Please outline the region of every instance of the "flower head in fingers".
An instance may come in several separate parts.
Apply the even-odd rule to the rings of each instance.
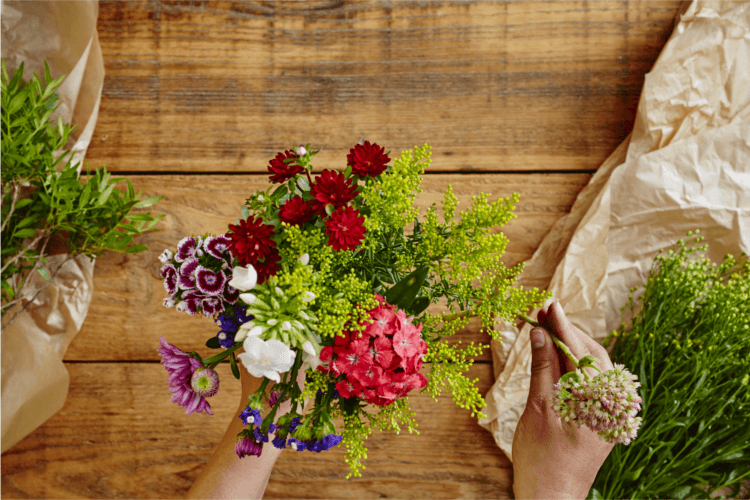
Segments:
[[[564,375],[554,387],[553,409],[559,417],[566,421],[573,421],[579,426],[584,425],[597,432],[605,441],[616,444],[620,443],[629,444],[636,436],[642,421],[641,417],[635,417],[641,408],[642,401],[636,389],[640,386],[636,376],[629,372],[623,365],[615,364],[614,368],[590,378],[584,376],[580,369]]]

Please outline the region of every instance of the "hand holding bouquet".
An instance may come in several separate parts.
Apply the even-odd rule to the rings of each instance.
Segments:
[[[494,322],[511,321],[552,294],[513,288],[514,277],[522,271],[522,264],[509,269],[500,262],[508,241],[503,234],[491,230],[510,221],[519,195],[490,203],[485,193],[473,198],[472,205],[456,218],[457,199],[449,185],[444,195],[442,224],[434,203],[421,220],[414,202],[431,155],[427,146],[406,151],[393,161],[381,146],[367,142],[351,148],[344,172],[325,169],[314,179],[310,145],[278,153],[268,164],[272,188],[252,194],[241,209],[241,218],[222,235],[189,236],[180,241],[175,252],[162,253],[162,277],[168,294],[163,304],[191,315],[214,317],[221,330],[205,344],[223,352],[203,360],[196,352],[184,353],[161,338],[163,361],[169,373],[173,400],[189,412],[212,411],[206,399],[219,390],[215,366],[228,356],[234,375],[239,378],[238,358],[251,375],[264,378],[260,387],[250,398],[240,417],[247,428],[238,435],[237,455],[261,455],[263,446],[320,452],[345,443],[351,475],[358,476],[366,450],[363,443],[373,428],[415,431],[416,425],[408,405],[408,394],[418,389],[436,399],[447,388],[457,405],[477,416],[484,403],[473,382],[463,375],[484,345],[449,345],[444,339],[460,330],[474,316],[482,317],[482,327],[494,335]],[[277,417],[279,403],[290,400],[291,412]],[[296,382],[300,371],[306,374],[304,389]],[[449,312],[432,314],[431,304]],[[343,419],[343,428],[337,428],[333,420]],[[269,397],[266,391],[271,380],[275,383]],[[421,373],[429,363],[429,374]]]

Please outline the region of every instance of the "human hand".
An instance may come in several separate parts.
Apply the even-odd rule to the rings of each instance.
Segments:
[[[529,394],[526,407],[516,429],[512,447],[514,478],[514,490],[516,498],[586,498],[598,471],[614,446],[604,441],[593,431],[584,426],[578,428],[575,423],[562,421],[552,409],[553,387],[564,373],[576,370],[574,364],[553,343],[550,332],[556,335],[570,350],[577,359],[590,354],[600,360],[599,368],[603,371],[611,370],[613,366],[606,349],[573,326],[567,319],[559,303],[555,302],[550,306],[539,311],[538,320],[541,326],[532,329],[532,369]],[[583,368],[592,376],[598,374],[594,368]]]

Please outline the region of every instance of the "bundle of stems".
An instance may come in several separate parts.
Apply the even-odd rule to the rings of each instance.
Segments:
[[[638,287],[632,288],[628,305],[633,319],[629,330],[624,323],[605,340],[605,346],[616,340],[611,359],[623,364],[639,377],[643,402],[642,416],[643,422],[637,438],[628,446],[616,446],[600,470],[589,494],[589,498],[707,498],[709,494],[728,494],[735,496],[750,476],[750,318],[750,265],[744,252],[738,262],[728,254],[719,266],[704,258],[687,261],[693,252],[706,250],[707,245],[695,249],[693,243],[703,241],[702,236],[690,241],[690,248],[681,240],[666,254],[659,253],[655,259],[636,316],[633,296]],[[700,231],[688,232],[688,238]]]

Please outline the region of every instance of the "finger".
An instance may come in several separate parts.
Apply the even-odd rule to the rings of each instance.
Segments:
[[[606,349],[598,342],[582,332],[578,331],[580,337],[584,344],[589,350],[592,356],[597,358],[602,362],[598,365],[602,372],[610,370],[614,368],[608,353]]]
[[[546,320],[548,313],[549,308],[554,301],[550,298],[545,301],[540,309],[537,314],[537,321],[543,328],[546,324]]]
[[[530,386],[527,406],[540,413],[544,413],[544,409],[551,400],[554,384],[558,382],[561,375],[559,359],[557,351],[549,333],[541,327],[536,327],[532,329],[530,336],[532,351],[532,360]]]
[[[581,337],[585,335],[578,331],[566,317],[564,312],[558,301],[555,301],[549,309],[547,317],[547,326],[570,350],[573,355],[578,359],[590,354],[592,354],[587,346]],[[575,370],[575,364],[565,355],[565,366],[568,372]],[[587,368],[587,373],[594,376],[597,372],[592,368]]]

